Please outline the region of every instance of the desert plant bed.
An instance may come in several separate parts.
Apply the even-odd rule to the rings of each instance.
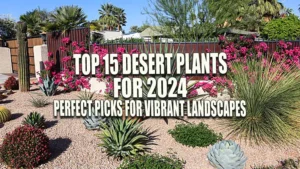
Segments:
[[[0,102],[0,106],[5,106],[11,111],[12,117],[10,121],[5,122],[3,126],[0,126],[0,142],[2,143],[6,133],[11,132],[16,128],[20,126],[25,117],[32,112],[36,111],[45,117],[46,121],[45,126],[45,134],[50,138],[50,148],[51,156],[49,160],[38,166],[39,169],[48,168],[89,168],[94,169],[99,168],[114,169],[119,167],[122,161],[107,157],[106,153],[99,147],[100,141],[97,135],[102,131],[87,130],[83,123],[82,119],[78,118],[64,118],[62,119],[53,117],[53,107],[52,103],[54,99],[77,99],[79,92],[64,93],[49,97],[50,104],[44,107],[38,108],[34,107],[30,102],[32,94],[42,92],[37,90],[29,93],[23,93],[19,92],[9,95],[6,102]],[[143,121],[142,127],[157,130],[156,134],[158,139],[154,140],[155,145],[149,145],[152,148],[151,153],[155,153],[166,156],[171,152],[175,153],[177,157],[185,162],[184,168],[189,169],[213,169],[207,158],[207,154],[211,146],[205,147],[188,147],[177,142],[167,131],[174,129],[177,123],[183,123],[183,120],[172,119],[168,119],[168,124],[162,119],[155,118]],[[226,138],[227,132],[223,125],[225,120],[215,119],[184,119],[189,122],[197,124],[202,122],[217,133],[221,133],[224,136],[223,139],[229,139],[233,140],[240,145],[247,158],[246,169],[251,169],[251,166],[274,165],[278,164],[279,160],[291,158],[296,158],[300,156],[300,148],[284,146],[273,148],[263,145],[259,146],[246,144],[242,141],[236,140],[233,138]],[[95,94],[95,99],[104,99],[102,95]],[[0,168],[6,169],[5,165],[1,162]],[[39,89],[36,85],[30,89]]]

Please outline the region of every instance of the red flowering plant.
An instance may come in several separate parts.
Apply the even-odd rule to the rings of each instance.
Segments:
[[[7,134],[4,138],[3,143],[0,147],[0,161],[4,163],[10,167],[17,168],[33,168],[38,166],[42,162],[46,161],[50,157],[49,144],[49,139],[42,130],[31,126],[22,126],[17,128],[12,132]]]
[[[45,69],[45,70],[50,76],[55,78],[55,84],[60,84],[58,85],[63,86],[65,91],[69,91],[80,90],[83,88],[90,89],[89,77],[83,76],[82,74],[76,75],[75,72],[75,66],[74,61],[72,57],[73,54],[82,54],[87,53],[89,52],[87,48],[85,46],[84,42],[79,43],[75,41],[71,41],[69,37],[64,37],[62,41],[64,45],[60,47],[60,51],[62,52],[64,56],[61,60],[62,66],[62,70],[58,72],[55,69],[55,63],[53,59],[53,54],[51,53],[48,54],[48,61],[44,61]],[[39,81],[41,84],[43,78],[40,78]]]

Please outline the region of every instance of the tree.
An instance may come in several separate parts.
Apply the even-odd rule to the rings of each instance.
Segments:
[[[122,30],[122,26],[125,26],[127,21],[126,20],[126,15],[124,9],[117,7],[111,4],[106,3],[106,4],[101,5],[101,7],[99,10],[99,15],[100,15],[99,19],[99,23],[105,25],[107,30],[113,30],[118,29],[116,30],[120,31]]]
[[[198,27],[204,23],[210,22],[210,20],[205,20],[209,17],[204,17],[204,22],[198,17],[201,15],[200,13],[207,15],[209,13],[202,13],[200,6],[201,7],[207,7],[202,5],[202,1],[196,0],[149,0],[149,7],[145,8],[145,14],[148,14],[154,21],[154,23],[158,24],[160,27],[160,29],[156,31],[161,31],[162,34],[174,37],[174,38],[190,40],[198,38],[199,36],[196,29],[196,25]]]
[[[143,24],[143,25],[139,27],[137,26],[131,26],[130,28],[130,32],[134,33],[138,33],[142,32],[149,27],[151,26],[147,24]]]
[[[283,4],[279,2],[277,1],[279,0],[252,0],[252,4],[251,2],[249,8],[256,11],[256,12],[260,17],[266,21],[270,21],[271,19],[278,18],[280,17],[280,13],[284,8]]]
[[[263,29],[262,34],[263,37],[271,39],[295,39],[300,38],[300,20],[296,15],[292,14],[288,16],[287,17],[275,19],[267,23]]]
[[[122,30],[122,26],[126,26],[126,15],[124,11],[124,9],[116,7],[114,7],[113,12],[114,18],[116,19],[116,23],[118,31]]]
[[[8,39],[15,38],[16,36],[15,22],[12,20],[8,18],[0,18],[0,38],[6,40],[4,39]]]
[[[51,31],[52,30],[68,31],[74,28],[82,26],[85,24],[86,24],[86,19],[87,17],[84,13],[81,7],[75,6],[71,5],[73,6],[62,6],[56,9],[52,15],[51,13],[51,16],[47,24],[46,25],[46,29]]]
[[[31,11],[27,12],[24,14],[20,16],[20,20],[26,23],[27,25],[27,33],[31,36],[35,36],[40,34],[43,30],[43,24],[48,18],[50,14],[45,10],[40,10],[39,8]]]

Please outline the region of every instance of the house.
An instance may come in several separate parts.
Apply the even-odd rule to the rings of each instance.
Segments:
[[[106,41],[108,40],[112,40],[119,39],[123,37],[123,35],[122,31],[110,31],[107,30],[103,31],[93,31],[90,33],[100,35],[102,40]]]
[[[130,33],[128,34],[124,34],[122,38],[125,39],[140,39],[141,37],[141,33]]]
[[[154,42],[155,40],[159,40],[161,42],[173,42],[173,39],[168,38],[166,35],[162,34],[160,30],[163,30],[161,29],[163,28],[155,26],[157,27],[149,27],[142,32],[141,33],[141,37],[146,41]]]

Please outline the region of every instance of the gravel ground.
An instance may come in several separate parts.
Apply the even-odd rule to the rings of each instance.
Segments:
[[[0,102],[0,105],[4,105],[12,111],[13,115],[13,119],[2,126],[0,126],[0,141],[1,143],[6,132],[10,132],[15,128],[20,125],[24,117],[32,111],[37,111],[44,115],[47,121],[47,128],[44,132],[49,136],[52,155],[51,159],[47,162],[39,166],[40,169],[113,169],[118,167],[120,162],[107,157],[106,154],[101,152],[101,148],[98,147],[99,139],[95,135],[99,132],[86,130],[80,119],[61,119],[53,117],[53,107],[51,104],[47,106],[43,108],[34,108],[29,101],[31,97],[30,95],[34,96],[37,93],[42,93],[38,90],[27,93],[23,93],[17,92],[9,96],[4,102]],[[151,146],[153,152],[165,155],[169,152],[173,152],[181,159],[186,161],[185,169],[213,169],[210,165],[206,157],[209,148],[193,148],[182,145],[178,143],[167,133],[169,129],[172,129],[181,120],[169,119],[168,124],[162,119],[148,119],[144,121],[143,126],[158,131],[154,134],[158,136],[158,138],[155,142],[156,145]],[[235,141],[240,144],[245,153],[248,158],[246,169],[251,169],[251,166],[263,164],[267,165],[276,164],[278,160],[294,157],[300,157],[300,148],[291,147],[289,148],[285,147],[275,148],[263,147],[246,145],[241,142]],[[198,123],[203,122],[207,124],[217,132],[222,132],[223,136],[227,133],[221,125],[223,121],[221,120],[205,119],[187,119],[187,121]],[[49,98],[49,102],[52,103],[52,99],[76,99],[78,92],[71,92],[73,93],[61,94]],[[6,169],[6,167],[0,164],[0,168]]]

